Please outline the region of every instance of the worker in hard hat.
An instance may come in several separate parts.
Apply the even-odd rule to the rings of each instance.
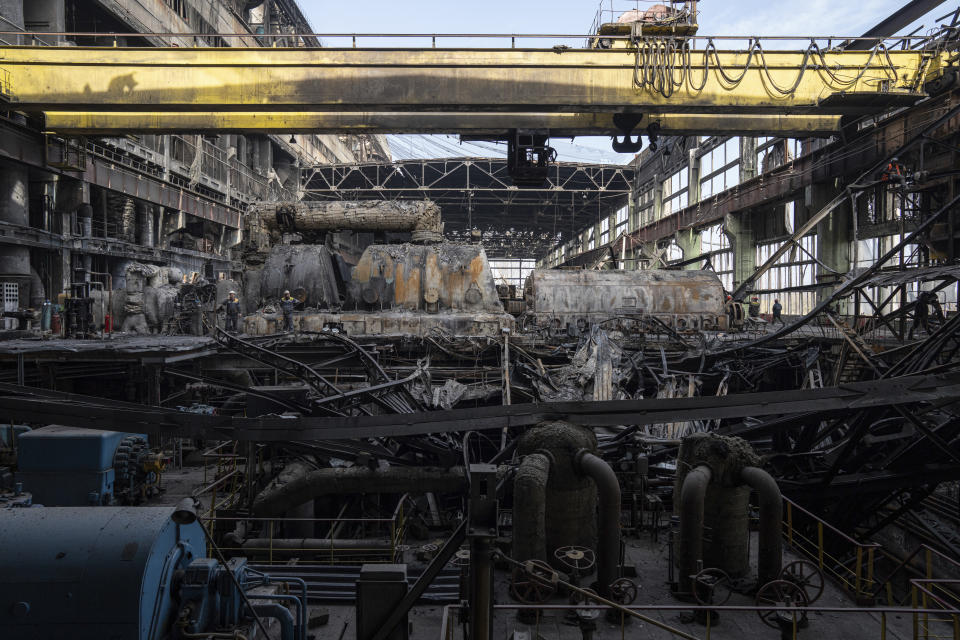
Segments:
[[[294,331],[293,320],[293,312],[297,300],[291,296],[289,290],[285,290],[280,301],[280,305],[283,316],[284,326],[284,331]]]
[[[226,331],[231,332],[237,332],[238,328],[238,323],[240,312],[240,302],[235,291],[230,291],[227,300],[224,304],[226,321]]]
[[[755,295],[750,298],[748,313],[751,318],[760,318],[760,300],[758,296]]]
[[[906,186],[906,168],[899,161],[899,157],[893,157],[882,172],[880,178],[881,182],[893,182],[899,184],[899,186]]]

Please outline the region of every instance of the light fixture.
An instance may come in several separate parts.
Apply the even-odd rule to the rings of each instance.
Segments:
[[[296,144],[297,142],[296,138],[294,134],[291,134],[291,137],[289,141],[290,144]]]

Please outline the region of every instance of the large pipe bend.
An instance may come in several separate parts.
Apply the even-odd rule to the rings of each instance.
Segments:
[[[782,564],[782,515],[783,505],[781,492],[774,478],[768,473],[760,468],[749,466],[743,468],[741,472],[742,481],[758,492],[760,517],[759,524],[758,557],[758,584],[763,585],[778,578]]]
[[[680,508],[679,539],[677,549],[680,593],[692,593],[692,576],[698,572],[698,563],[702,560],[703,551],[704,502],[707,489],[712,477],[711,468],[701,464],[688,473],[682,484],[680,499]]]
[[[621,539],[620,524],[621,502],[621,492],[619,482],[613,469],[603,460],[585,449],[581,449],[574,458],[575,468],[578,472],[594,480],[597,487],[599,503],[597,566],[598,593],[604,597],[610,597],[610,587],[618,577],[618,569]]]
[[[286,607],[279,603],[265,603],[263,604],[254,604],[252,607],[256,614],[263,617],[276,619],[280,625],[281,635],[281,640],[296,640],[294,629],[294,618],[292,614]]]

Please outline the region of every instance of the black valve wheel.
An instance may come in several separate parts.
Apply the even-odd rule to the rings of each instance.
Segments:
[[[730,598],[732,593],[729,576],[723,570],[716,568],[708,568],[702,570],[693,577],[692,583],[693,593],[698,604],[705,606],[723,606]]]
[[[806,608],[809,604],[806,593],[801,587],[794,583],[784,580],[774,580],[764,585],[757,592],[755,600],[756,607],[773,607],[769,609],[764,608],[757,612],[762,621],[769,626],[779,629],[793,621],[793,613],[779,608],[786,607]],[[806,618],[806,612],[802,611],[797,618],[798,624],[802,624]]]
[[[467,549],[461,549],[456,551],[452,562],[453,565],[461,568],[469,566],[470,562],[470,551]]]
[[[565,568],[569,570],[574,571],[581,575],[587,572],[595,566],[596,559],[595,552],[591,549],[587,547],[575,546],[567,546],[556,549],[554,555],[558,562]]]
[[[789,563],[783,567],[777,579],[794,583],[803,589],[810,605],[814,604],[822,596],[825,586],[824,575],[817,565],[805,560],[798,560]]]
[[[610,591],[611,599],[621,605],[626,606],[634,603],[638,596],[638,585],[633,581],[627,578],[619,578],[610,585]]]
[[[516,568],[513,573],[510,590],[511,596],[515,599],[526,604],[541,604],[547,602],[556,592],[558,576],[556,572],[544,562],[539,560],[529,560],[521,567]]]

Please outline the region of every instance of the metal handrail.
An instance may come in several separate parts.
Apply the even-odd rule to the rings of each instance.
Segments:
[[[857,598],[873,594],[874,572],[877,549],[883,549],[881,544],[874,542],[864,543],[856,540],[812,513],[784,497],[785,507],[783,536],[792,547],[818,564],[819,568],[837,579],[841,585],[852,590]],[[851,570],[846,561],[828,552],[825,537],[827,531],[843,542],[853,547],[854,566]],[[811,539],[800,533],[794,525],[794,512],[799,512],[811,520],[816,527],[816,540]]]
[[[413,39],[426,38],[449,39],[580,39],[597,37],[597,34],[513,33],[366,33],[359,32],[315,33],[253,34],[249,33],[216,33],[144,32],[129,33],[109,32],[56,32],[9,31],[1,33],[9,35],[91,37],[96,38],[143,37],[190,37],[249,38],[253,37],[267,39],[312,38],[390,38]],[[823,41],[827,40],[866,41],[920,41],[930,38],[926,35],[896,35],[883,38],[858,36],[820,35],[813,36],[807,34],[803,35],[755,36],[745,35],[697,35],[694,39],[737,41],[749,40],[762,41]],[[630,40],[631,36],[603,36],[613,40]],[[135,49],[139,47],[124,47]]]
[[[740,613],[759,613],[773,611],[783,612],[792,617],[794,624],[781,637],[793,640],[799,639],[800,619],[808,613],[848,615],[858,614],[872,619],[880,625],[880,638],[887,638],[888,616],[896,617],[909,615],[914,617],[914,639],[935,637],[930,635],[922,636],[918,633],[918,616],[949,615],[955,630],[960,622],[960,609],[947,610],[910,607],[830,607],[816,606],[804,607],[784,606],[726,605],[722,606],[685,604],[681,605],[631,605],[624,608],[634,612],[663,615],[694,612],[707,621],[705,632],[707,640],[711,637],[711,621],[716,613],[723,620],[727,614]],[[527,611],[531,613],[556,612],[575,610],[609,611],[612,607],[588,603],[582,603],[577,605],[545,604],[528,605],[506,604],[493,605],[494,612],[514,612]],[[458,626],[451,614],[460,612],[462,605],[450,604],[443,608],[439,640],[455,640]],[[626,634],[625,622],[621,621],[621,633]],[[958,638],[956,632],[951,637]]]

